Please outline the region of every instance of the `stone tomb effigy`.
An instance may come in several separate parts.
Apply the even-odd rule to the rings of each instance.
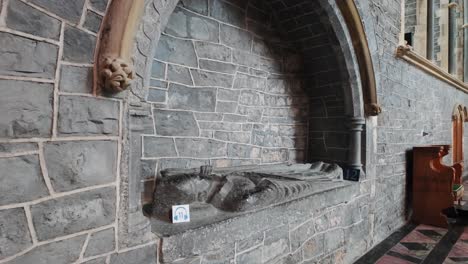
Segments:
[[[255,232],[272,228],[292,219],[303,218],[308,215],[312,215],[314,211],[350,201],[359,194],[359,184],[343,180],[343,171],[338,165],[319,162],[309,164],[246,166],[214,169],[210,166],[203,166],[199,169],[169,169],[161,172],[161,176],[157,181],[153,204],[147,207],[147,213],[152,215],[152,230],[162,241],[160,260],[164,263],[169,263],[177,259],[200,255],[214,249],[222,244],[244,239]],[[190,222],[172,224],[172,205],[190,205]],[[166,249],[164,245],[173,245]]]

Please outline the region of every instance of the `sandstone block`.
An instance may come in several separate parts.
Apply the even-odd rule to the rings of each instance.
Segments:
[[[168,91],[168,104],[169,108],[174,109],[189,110],[207,112],[214,112],[216,104],[216,90],[212,88],[191,88],[183,85],[171,84]]]
[[[64,92],[83,93],[88,93],[88,94],[92,92],[92,88],[93,74],[92,68],[84,67],[79,67],[66,65],[62,65],[61,70],[60,78],[59,89]]]
[[[58,46],[44,42],[34,40],[19,36],[4,32],[0,32],[0,54],[2,54],[2,58],[0,61],[0,74],[7,75],[33,77],[53,79],[55,75],[56,64],[58,55]]]
[[[0,241],[1,245],[0,256],[0,260],[7,257],[15,254],[27,248],[32,245],[31,237],[25,213],[23,208],[14,208],[0,211]]]
[[[89,240],[86,250],[84,254],[84,257],[89,257],[106,253],[111,251],[114,250],[115,246],[115,235],[114,228],[111,228],[93,233],[90,237]]]
[[[194,80],[195,86],[210,86],[227,88],[231,88],[233,80],[233,76],[231,75],[221,73],[213,72],[198,70],[193,70],[192,68],[191,72]]]
[[[81,63],[92,63],[95,49],[96,37],[86,32],[74,27],[70,26],[66,26],[65,29],[64,36],[63,59],[67,61]]]
[[[205,42],[198,41],[194,41],[196,51],[199,58],[203,58],[222,61],[227,61],[228,63],[231,59],[231,49],[227,47],[222,45]]]
[[[41,264],[66,264],[75,262],[79,258],[82,247],[86,239],[86,235],[82,235],[80,236],[71,238],[39,246],[33,249],[25,254],[20,256],[8,263],[15,264],[24,264],[28,263]]]
[[[180,156],[185,157],[209,158],[222,157],[226,156],[226,143],[215,140],[210,139],[192,138],[194,139],[188,138],[179,138],[181,139],[176,139],[176,143]]]
[[[193,113],[185,111],[179,111],[161,110],[155,109],[154,113],[156,132],[158,135],[167,136],[199,136],[199,130]]]
[[[59,107],[58,130],[60,134],[65,135],[118,135],[119,123],[119,103],[115,101],[91,97],[71,96],[61,96],[59,102]]]
[[[170,17],[167,25],[165,29],[165,32],[170,35],[183,38],[187,38],[212,42],[219,42],[219,25],[216,21],[193,13],[179,7],[176,8]]]
[[[166,62],[170,62],[187,66],[196,67],[198,66],[197,59],[192,41],[179,39],[165,35],[161,35],[156,51],[155,58]]]
[[[154,137],[148,136],[143,138],[144,150],[144,157],[176,157],[177,155],[174,142],[172,138],[170,138]]]
[[[58,40],[60,34],[61,26],[61,22],[57,19],[53,18],[42,12],[18,0],[13,0],[9,2],[7,12],[6,23],[9,28],[13,29],[38,36],[51,39]]]
[[[45,240],[78,232],[110,224],[115,220],[115,207],[116,193],[114,187],[106,187],[99,189],[78,193],[39,203],[32,206],[31,211],[34,225],[37,235],[39,241]]]
[[[6,158],[0,158],[0,170],[2,171],[2,175],[0,178],[0,205],[6,205],[8,204],[26,202],[47,196],[49,193],[42,176],[42,174],[38,155],[28,155],[26,156],[22,156]]]
[[[44,155],[49,176],[51,180],[54,190],[59,192],[68,191],[91,186],[114,182],[117,171],[117,142],[107,141],[73,141],[61,142],[50,142],[45,144],[44,149]]]
[[[76,24],[80,21],[81,15],[85,1],[86,0],[78,0],[74,1],[62,0],[55,1],[45,0],[32,0],[31,2],[55,14],[60,17],[68,20]]]
[[[51,135],[52,119],[53,114],[52,110],[53,90],[53,85],[24,81],[4,80],[0,80],[0,108],[0,112],[9,114],[4,114],[0,115],[0,137],[13,138],[36,137],[47,137]],[[1,43],[1,35],[0,40]]]

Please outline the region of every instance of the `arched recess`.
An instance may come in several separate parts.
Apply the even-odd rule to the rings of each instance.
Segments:
[[[122,237],[128,236],[131,241],[131,233],[135,231],[142,232],[148,223],[140,219],[141,213],[141,180],[147,176],[147,170],[154,172],[154,168],[146,164],[141,160],[142,150],[142,136],[154,129],[152,117],[152,106],[147,101],[152,63],[157,45],[170,17],[179,1],[151,0],[113,0],[105,17],[98,42],[96,57],[97,64],[95,68],[95,91],[99,92],[98,85],[107,81],[101,79],[103,70],[107,71],[106,77],[115,83],[114,87],[107,87],[106,91],[111,92],[119,91],[125,84],[125,78],[133,78],[132,86],[124,92],[115,96],[124,97],[123,114],[123,132],[120,182],[123,190],[120,200],[120,218]],[[335,35],[333,40],[339,45],[331,47],[340,51],[342,61],[338,63],[341,68],[342,77],[348,79],[349,85],[343,87],[345,110],[348,118],[349,136],[348,160],[347,165],[356,169],[362,169],[361,132],[365,123],[365,116],[377,115],[380,111],[377,101],[375,82],[372,63],[362,23],[356,9],[354,1],[319,0],[319,1],[304,1],[304,3],[319,4],[324,12],[324,18],[328,19],[330,26],[326,28]],[[114,65],[102,63],[109,59],[123,61],[118,66],[133,64],[134,70],[130,72]]]

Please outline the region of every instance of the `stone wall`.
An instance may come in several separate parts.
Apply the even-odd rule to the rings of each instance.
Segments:
[[[141,159],[142,135],[154,134],[152,103],[146,102],[150,77],[150,66],[154,60],[153,48],[177,3],[173,1],[147,1],[144,17],[138,33],[134,56],[138,75],[130,91],[114,97],[97,97],[92,94],[91,75],[94,45],[99,22],[108,4],[105,0],[52,1],[45,0],[1,0],[0,5],[0,107],[2,114],[0,118],[0,263],[155,263],[158,244],[148,228],[149,221],[142,216],[140,194],[143,190],[139,180],[154,178],[155,164]],[[377,79],[378,95],[384,112],[379,116],[366,119],[366,153],[365,176],[359,184],[358,202],[362,219],[355,222],[356,236],[342,236],[350,226],[340,225],[328,229],[339,245],[329,251],[323,250],[316,260],[345,254],[343,262],[347,264],[405,223],[408,198],[406,194],[407,180],[410,175],[408,153],[415,145],[451,143],[451,112],[456,103],[468,105],[468,95],[410,65],[394,56],[400,28],[400,0],[356,0],[366,30]],[[287,230],[292,234],[301,224],[306,230],[311,223],[316,233],[309,233],[301,248],[314,248],[314,240],[322,241],[321,222],[333,224],[335,217],[319,219],[326,214],[353,204],[355,200],[318,212],[296,225],[289,225]],[[278,226],[278,240],[267,239],[267,232],[243,251],[239,248],[238,257],[258,257],[260,251],[266,252],[271,241],[282,241],[283,227]],[[277,261],[297,263],[293,251],[286,252]],[[206,252],[202,260],[195,258],[193,263],[210,263],[217,257]],[[357,248],[347,248],[339,241],[358,241]],[[302,1],[291,0],[287,2],[293,7],[301,6]],[[287,7],[283,1],[276,0],[271,2]],[[308,251],[310,261],[316,257],[312,251]],[[330,5],[327,0],[318,0],[321,5]],[[316,92],[330,91],[328,87],[323,87]],[[324,65],[326,56],[315,65]],[[340,263],[341,258],[336,258],[330,262]],[[330,70],[329,78],[336,76]],[[321,101],[327,107],[334,105]],[[318,36],[317,43],[325,40]],[[294,23],[304,23],[295,18]],[[229,254],[219,253],[219,258]],[[468,145],[465,140],[464,149],[468,149]],[[318,249],[326,245],[318,243]]]
[[[101,21],[108,4],[107,0],[50,1],[46,0],[9,0],[0,2],[0,117],[0,263],[65,263],[132,263],[127,260],[131,248],[119,245],[118,219],[120,187],[120,162],[121,156],[123,99],[93,96],[92,83],[92,70],[95,44]],[[141,257],[151,256],[145,263],[155,262],[155,243],[149,246],[143,245],[135,247]]]
[[[143,139],[143,159],[158,162],[158,168],[189,168],[207,164],[217,167],[258,164],[265,164],[303,161],[307,143],[310,100],[305,93],[301,61],[291,44],[281,38],[273,22],[272,13],[257,1],[240,1],[235,4],[222,1],[181,1],[173,12],[157,46],[152,67],[148,101],[152,103],[156,135],[145,135]]]

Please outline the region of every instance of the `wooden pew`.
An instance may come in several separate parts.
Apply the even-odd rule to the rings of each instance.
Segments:
[[[454,207],[454,201],[460,201],[463,194],[463,185],[461,185],[461,173],[462,169],[459,165],[449,166],[442,164],[442,158],[448,154],[450,147],[449,145],[432,145],[434,146],[414,147],[413,151],[413,215],[412,217],[413,221],[419,224],[425,224],[442,227],[448,227],[447,219],[441,211]]]

